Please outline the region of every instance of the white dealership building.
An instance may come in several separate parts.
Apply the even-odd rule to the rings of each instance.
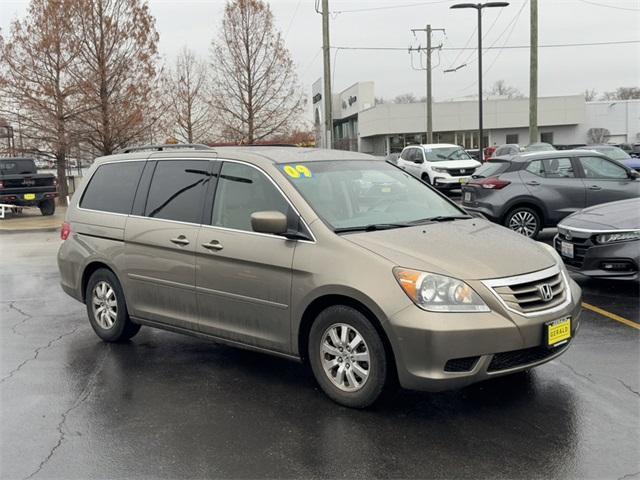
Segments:
[[[334,148],[358,151],[380,155],[401,151],[405,145],[426,142],[426,103],[397,104],[393,103],[375,104],[374,82],[358,82],[332,97]],[[578,145],[590,143],[588,132],[593,128],[607,129],[606,143],[640,143],[640,100],[624,100],[585,102],[584,95],[580,95],[541,97],[538,104],[539,141],[560,145]],[[527,98],[512,99],[489,97],[483,101],[485,146],[509,143],[528,144],[529,102]],[[433,120],[434,142],[459,144],[467,148],[478,148],[478,103],[477,99],[433,102]],[[322,80],[313,83],[312,93],[313,111],[319,146],[322,141],[323,119]]]

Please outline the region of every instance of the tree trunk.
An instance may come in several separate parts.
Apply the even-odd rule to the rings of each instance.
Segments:
[[[66,154],[63,150],[62,152],[56,152],[56,161],[57,181],[58,203],[59,206],[66,206],[67,204],[68,189],[67,174],[67,163]]]

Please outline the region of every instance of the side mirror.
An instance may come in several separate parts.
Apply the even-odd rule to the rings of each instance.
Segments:
[[[628,172],[628,177],[631,179],[636,179],[640,178],[640,173],[636,172],[638,171],[631,170],[629,171]]]
[[[278,211],[261,211],[251,214],[251,224],[252,228],[255,232],[279,235],[284,235],[287,231],[287,219],[286,215]]]
[[[415,161],[414,159],[414,163],[418,164],[422,164],[424,163],[424,159],[422,157],[418,157]]]

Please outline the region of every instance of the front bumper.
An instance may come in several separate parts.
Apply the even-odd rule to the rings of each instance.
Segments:
[[[449,175],[434,172],[433,182],[436,187],[447,188],[460,188],[464,184],[470,180],[471,176],[458,176],[454,177]]]
[[[572,236],[571,240],[567,239],[564,233],[565,229],[559,228],[560,233],[554,237],[554,247],[565,263],[568,270],[593,278],[602,278],[618,280],[637,280],[640,276],[639,272],[640,260],[640,241],[631,241],[599,245],[594,243],[588,235],[583,238]],[[561,242],[573,243],[574,257],[570,258],[562,256]]]
[[[457,388],[498,376],[525,370],[549,361],[566,351],[570,342],[555,348],[544,347],[544,324],[549,321],[571,316],[571,340],[579,328],[581,308],[581,289],[573,280],[567,278],[572,300],[560,310],[533,317],[526,317],[506,311],[498,302],[486,301],[491,311],[484,313],[438,313],[426,312],[413,305],[401,311],[389,319],[399,380],[404,388],[428,391],[439,391]],[[485,293],[482,298],[489,300]]]

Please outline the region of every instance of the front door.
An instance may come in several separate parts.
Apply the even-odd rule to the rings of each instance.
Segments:
[[[187,329],[198,329],[195,289],[195,251],[207,186],[211,178],[209,160],[159,160],[156,164],[146,201],[143,215],[130,216],[126,225],[124,259],[128,298],[134,316]]]
[[[587,206],[631,198],[640,197],[640,181],[629,178],[627,170],[611,161],[602,157],[596,156],[584,156],[579,158],[580,165],[584,176],[583,180],[586,188],[586,202]]]
[[[576,175],[574,165],[569,157],[556,158],[531,161],[525,170],[520,171],[520,177],[530,194],[538,199],[546,206],[548,224],[555,224],[568,215],[585,207],[585,187],[581,179]]]
[[[196,289],[201,332],[239,342],[282,352],[290,352],[290,303],[293,255],[297,242],[278,236],[253,232],[251,225],[251,214],[258,211],[280,211],[289,216],[293,216],[293,210],[281,192],[263,172],[248,164],[233,162],[224,162],[220,173],[209,226],[203,225],[198,237],[196,249]]]

